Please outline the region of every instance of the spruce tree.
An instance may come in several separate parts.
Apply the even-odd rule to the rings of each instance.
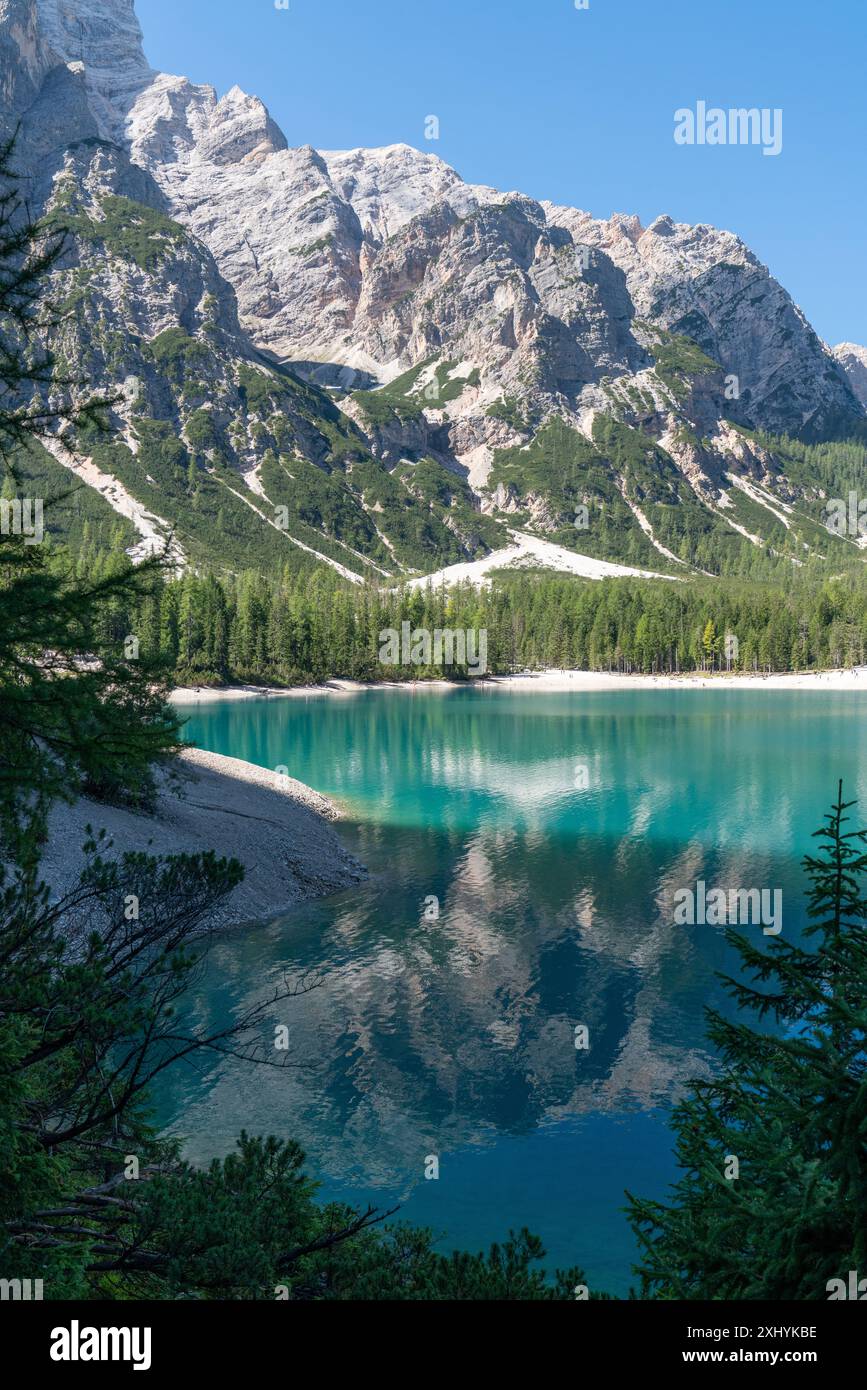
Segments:
[[[719,1054],[719,1075],[696,1082],[673,1116],[678,1164],[684,1171],[667,1203],[630,1198],[630,1220],[643,1248],[639,1272],[644,1297],[674,1299],[824,1300],[835,1279],[847,1282],[851,1271],[867,1277],[867,904],[860,882],[867,868],[867,832],[851,829],[841,782],[835,804],[815,836],[821,847],[802,861],[810,883],[804,945],[776,937],[765,951],[732,929],[727,934],[753,984],[726,976],[725,985],[742,1013],[731,1021],[709,1010],[708,1036]]]

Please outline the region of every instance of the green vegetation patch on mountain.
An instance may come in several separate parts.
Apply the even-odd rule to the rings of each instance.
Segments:
[[[516,398],[509,396],[505,396],[488,407],[485,415],[489,418],[503,421],[518,433],[527,433],[530,427],[526,418],[522,415]]]
[[[481,512],[474,494],[465,480],[430,457],[426,457],[413,464],[402,464],[394,471],[410,492],[430,508],[444,523],[456,531],[472,555],[506,546],[509,542],[508,530],[491,516]]]
[[[358,406],[367,425],[372,428],[383,428],[419,419],[426,409],[437,410],[460,398],[466,388],[479,386],[481,379],[479,369],[472,369],[466,378],[454,375],[459,364],[456,360],[439,361],[432,357],[410,369],[385,386],[371,391],[355,391],[351,398]]]
[[[520,504],[534,498],[541,498],[551,520],[551,528],[544,533],[552,541],[596,558],[619,561],[655,569],[667,567],[663,556],[654,548],[623,499],[610,463],[591,441],[558,417],[552,417],[525,447],[518,446],[496,451],[487,486],[492,492],[501,485],[511,490]],[[584,507],[587,511],[587,528],[582,525]]]
[[[200,373],[205,374],[212,354],[206,344],[193,337],[180,327],[173,327],[162,332],[148,344],[149,351],[158,368],[177,386],[184,387]]]
[[[182,226],[153,208],[118,195],[109,195],[99,201],[102,219],[94,219],[78,205],[75,187],[71,182],[63,184],[47,222],[48,226],[98,244],[106,255],[131,260],[142,270],[151,270],[171,251],[187,240],[188,234]]]
[[[386,472],[381,466],[371,459],[353,465],[350,477],[353,489],[357,491],[365,507],[375,518],[377,527],[389,540],[395,559],[407,568],[424,571],[431,571],[441,566],[460,562],[467,558],[466,543],[444,521],[442,511],[420,501],[404,484],[400,476]]]
[[[785,436],[773,435],[763,431],[750,430],[742,425],[732,425],[749,442],[753,442],[769,452],[785,477],[808,497],[812,494],[819,505],[817,520],[824,514],[824,501],[820,496],[846,498],[850,490],[855,490],[859,496],[867,496],[867,440],[848,437],[816,443],[808,443]]]
[[[368,457],[368,451],[363,437],[352,420],[340,411],[327,394],[301,379],[284,366],[269,370],[244,362],[238,370],[239,390],[247,413],[265,426],[275,447],[285,452],[299,450],[316,462],[344,466],[350,460]],[[259,443],[265,438],[261,429],[258,434]]]
[[[823,526],[797,508],[784,507],[764,487],[753,497],[741,488],[733,485],[728,491],[724,515],[760,537],[779,556],[794,560],[800,565],[808,564],[822,569],[827,561],[846,564],[856,558],[851,543],[844,538],[836,538]]]
[[[657,541],[686,563],[713,573],[721,573],[734,562],[746,542],[704,505],[667,452],[645,434],[609,416],[597,415],[593,427],[593,443],[621,479],[625,495],[639,508],[649,523]]]
[[[190,562],[224,571],[265,568],[270,565],[288,565],[294,570],[309,570],[314,561],[261,518],[243,498],[246,486],[236,472],[220,464],[210,471],[197,467],[170,421],[139,420],[134,427],[139,446],[136,454],[125,444],[96,433],[83,433],[79,445],[102,471],[116,476],[130,494],[167,523]],[[250,504],[258,500],[250,493]]]
[[[109,502],[97,491],[81,482],[36,440],[31,440],[16,456],[17,483],[7,477],[2,492],[3,498],[36,499],[42,501],[46,541],[52,547],[65,546],[76,559],[87,558],[91,551],[125,550],[134,546],[139,538],[131,522],[114,511]]]
[[[314,531],[320,539],[324,536],[367,556],[380,565],[393,566],[392,557],[368,514],[359,506],[359,500],[343,473],[318,466],[303,457],[276,456],[269,450],[266,454],[259,472],[259,479],[271,507],[286,507],[290,520],[290,528],[301,540],[306,538],[291,522],[295,521]],[[341,553],[337,547],[331,547],[332,558],[341,559]],[[343,564],[348,561],[344,553]]]
[[[835,566],[857,564],[859,559],[853,552],[855,538],[848,535],[839,536],[829,526],[829,502],[843,503],[848,511],[850,493],[854,493],[857,500],[867,498],[867,442],[848,438],[813,444],[732,425],[749,445],[755,445],[771,456],[773,468],[762,482],[762,490],[785,507],[788,525],[783,536],[777,530],[773,544],[804,559],[803,543],[809,547],[807,562],[813,564],[824,561]],[[772,516],[763,519],[762,534],[771,539]],[[744,503],[738,500],[739,510],[744,511]]]
[[[707,355],[692,338],[679,334],[675,334],[642,321],[636,323],[636,327],[647,336],[649,350],[653,356],[656,375],[678,401],[686,400],[689,393],[689,379],[717,374],[722,371],[720,365]]]
[[[431,398],[431,405],[436,409],[460,398],[466,388],[474,388],[480,385],[481,375],[477,368],[472,369],[468,377],[460,377],[454,374],[459,364],[454,361],[447,361],[436,366],[435,373],[435,378],[437,386],[437,394]]]
[[[350,398],[358,405],[367,424],[372,427],[382,427],[419,418],[423,414],[424,403],[412,393],[423,371],[437,359],[431,358],[402,374],[384,387],[371,391],[355,391]]]
[[[410,486],[410,479],[422,478],[411,468],[392,471],[371,455],[355,425],[322,393],[290,375],[278,379],[244,368],[240,375],[247,407],[265,415],[272,406],[296,417],[290,430],[287,413],[268,418],[268,429],[281,448],[265,454],[260,478],[270,502],[289,507],[291,515],[366,555],[379,566],[393,572],[396,563],[411,569],[429,570],[488,549],[487,537],[504,544],[501,531],[476,510],[470,490],[460,479],[428,460],[428,475],[435,469],[452,480],[451,499],[438,497],[436,488]]]

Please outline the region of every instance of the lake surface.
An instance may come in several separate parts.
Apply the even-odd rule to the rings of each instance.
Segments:
[[[197,1162],[228,1151],[240,1129],[296,1137],[327,1196],[402,1208],[401,1218],[435,1228],[444,1247],[480,1248],[524,1224],[544,1238],[550,1267],[581,1264],[592,1287],[625,1293],[635,1250],[622,1210],[625,1190],[660,1197],[675,1174],[666,1114],[685,1081],[712,1066],[702,1031],[704,1006],[729,1007],[715,972],[736,968],[718,928],[674,926],[673,895],[696,885],[782,889],[785,935],[797,938],[805,922],[801,860],[842,776],[867,813],[867,701],[858,694],[701,690],[557,694],[520,691],[416,689],[201,705],[190,716],[185,735],[201,747],[294,775],[337,800],[345,812],[340,838],[371,870],[367,884],[218,940],[188,1007],[188,1023],[209,1028],[274,991],[287,973],[319,972],[319,988],[276,1009],[273,1025],[288,1025],[293,1067],[278,1073],[223,1060],[169,1077],[158,1094],[159,1117]],[[590,1050],[576,1050],[575,1028],[589,1027]],[[425,1180],[425,1160],[439,1156],[440,1179]]]

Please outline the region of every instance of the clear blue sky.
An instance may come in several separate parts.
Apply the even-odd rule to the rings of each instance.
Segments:
[[[867,3],[855,0],[591,0],[588,11],[575,10],[574,0],[290,0],[289,11],[276,11],[273,0],[136,0],[149,59],[157,68],[211,83],[222,93],[235,83],[265,100],[290,142],[330,149],[404,142],[435,151],[466,179],[578,206],[602,217],[614,211],[637,213],[645,224],[664,211],[680,221],[707,222],[737,231],[783,283],[825,340],[867,342],[867,275],[865,265],[867,110]],[[703,99],[711,106],[782,108],[784,145],[779,157],[765,157],[759,147],[678,147],[673,140],[674,111]],[[434,113],[442,122],[439,142],[425,142],[424,120]]]

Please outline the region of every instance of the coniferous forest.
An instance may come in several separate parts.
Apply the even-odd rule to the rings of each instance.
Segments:
[[[241,681],[290,685],[339,678],[366,681],[465,675],[460,669],[417,665],[382,668],[380,632],[409,622],[413,628],[487,631],[489,673],[506,674],[529,669],[564,669],[651,674],[701,672],[786,672],[858,666],[867,653],[867,582],[851,575],[795,580],[789,583],[699,579],[684,583],[622,579],[587,581],[540,572],[503,576],[481,591],[466,583],[447,589],[388,589],[354,586],[327,570],[299,575],[288,571],[275,580],[255,571],[228,578],[192,572],[175,579],[158,576],[145,594],[129,600],[118,598],[103,616],[100,639],[111,646],[137,637],[142,656],[166,660],[179,682],[210,685]],[[77,575],[99,578],[121,575],[129,565],[122,553],[92,552],[85,544],[77,565]]]

